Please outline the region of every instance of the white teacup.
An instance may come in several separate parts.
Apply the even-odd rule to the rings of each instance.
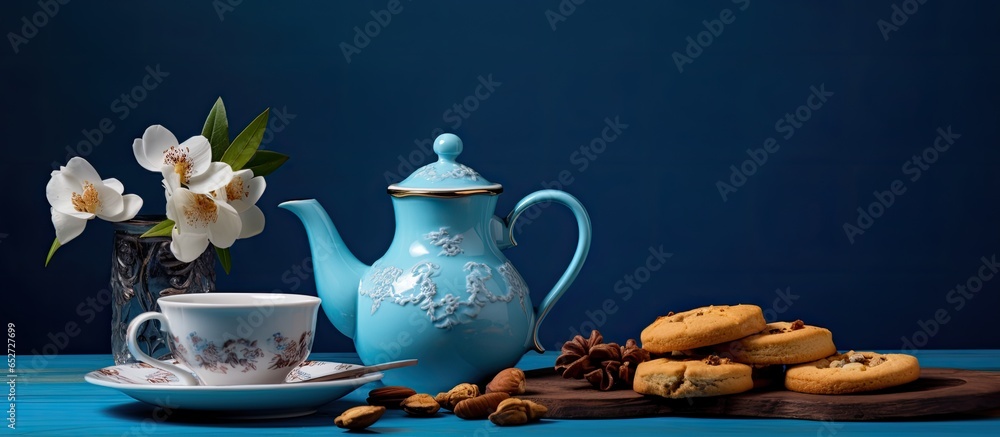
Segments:
[[[139,315],[130,323],[126,339],[129,350],[137,360],[173,373],[186,385],[214,385],[281,384],[294,368],[306,360],[313,344],[317,313],[321,300],[317,297],[293,294],[247,293],[212,293],[175,295],[159,298],[158,303],[162,312],[147,312]],[[153,319],[161,321],[161,330],[170,336],[169,344],[175,358],[190,367],[198,379],[179,367],[155,359],[140,350],[136,341],[138,330],[142,323]]]

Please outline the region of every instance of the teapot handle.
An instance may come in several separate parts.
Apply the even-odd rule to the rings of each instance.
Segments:
[[[534,344],[534,349],[540,353],[545,351],[538,338],[538,331],[541,323],[553,306],[563,295],[577,276],[581,269],[589,251],[591,239],[591,226],[590,219],[584,206],[573,196],[565,192],[556,190],[541,190],[529,194],[519,201],[504,221],[505,233],[504,237],[510,241],[500,245],[501,249],[518,245],[513,237],[514,223],[522,213],[530,207],[536,204],[549,201],[561,204],[569,208],[575,216],[578,226],[578,243],[573,257],[565,271],[538,307],[534,326],[532,328],[532,337]]]

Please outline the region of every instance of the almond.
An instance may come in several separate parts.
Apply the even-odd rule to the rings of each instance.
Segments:
[[[486,393],[501,392],[511,395],[517,395],[525,393],[526,387],[526,377],[523,371],[518,368],[510,368],[502,370],[493,379],[486,387]]]
[[[373,424],[384,414],[387,408],[380,406],[359,406],[348,409],[335,418],[335,425],[341,428],[356,430],[364,429]]]
[[[369,391],[367,403],[374,406],[382,406],[388,408],[400,408],[400,404],[405,399],[417,393],[408,387],[398,386],[386,386]]]
[[[400,405],[406,413],[412,416],[423,417],[433,416],[435,414],[439,411],[440,406],[430,394],[414,394],[402,401]]]

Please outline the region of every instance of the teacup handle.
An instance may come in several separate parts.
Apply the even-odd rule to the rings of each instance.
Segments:
[[[575,216],[578,226],[578,241],[575,253],[568,267],[551,290],[539,305],[537,310],[535,324],[532,328],[532,336],[535,350],[541,353],[545,351],[538,338],[538,331],[541,323],[553,306],[562,296],[577,276],[581,269],[589,251],[591,239],[591,225],[589,217],[585,208],[575,197],[565,192],[557,190],[541,190],[529,194],[519,201],[505,220],[505,229],[510,246],[516,246],[517,244],[513,237],[514,223],[522,213],[530,207],[541,202],[551,201],[568,207]]]
[[[183,385],[199,385],[199,381],[188,371],[177,366],[156,359],[142,351],[138,346],[137,339],[139,329],[144,322],[155,320],[159,320],[161,324],[161,331],[170,331],[166,317],[162,313],[156,312],[146,312],[139,315],[132,320],[128,327],[126,338],[127,347],[133,357],[140,361],[155,367],[165,370],[174,374]]]

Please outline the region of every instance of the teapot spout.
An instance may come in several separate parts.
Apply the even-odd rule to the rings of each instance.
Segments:
[[[322,306],[326,314],[340,332],[352,339],[355,337],[357,310],[358,286],[362,275],[368,267],[356,258],[347,247],[329,216],[320,204],[314,199],[282,202],[278,207],[291,211],[303,222],[310,246],[317,292],[322,301]]]

